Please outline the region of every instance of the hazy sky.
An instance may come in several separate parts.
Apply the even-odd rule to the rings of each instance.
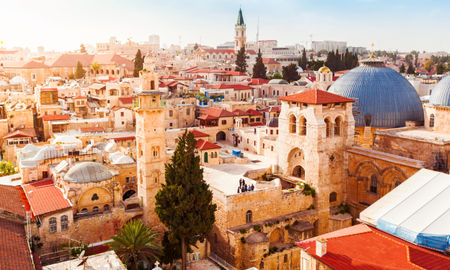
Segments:
[[[24,46],[35,50],[37,46],[42,45],[48,50],[77,50],[81,43],[93,44],[107,41],[111,35],[123,41],[130,37],[136,41],[146,41],[151,33],[160,35],[162,45],[195,43],[196,42],[213,46],[232,40],[239,7],[242,6],[245,22],[247,26],[247,40],[255,40],[258,17],[260,22],[260,39],[278,39],[279,45],[304,44],[312,36],[313,40],[332,40],[347,41],[349,46],[361,46],[368,47],[373,41],[376,49],[396,49],[408,51],[413,49],[431,51],[444,50],[450,52],[450,0],[281,0],[162,0],[158,1],[148,0],[28,0],[1,0],[0,11],[0,40],[3,47]]]

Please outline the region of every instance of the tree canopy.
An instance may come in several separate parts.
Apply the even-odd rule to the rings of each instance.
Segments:
[[[2,161],[0,163],[0,176],[12,175],[13,174],[17,173],[17,169],[13,164],[12,162]]]
[[[77,64],[76,70],[74,76],[76,79],[80,79],[84,77],[86,73],[86,70],[84,70],[82,65],[80,61],[78,61]]]
[[[279,72],[275,72],[270,78],[271,79],[283,79],[283,77]]]
[[[139,48],[138,50],[135,57],[134,62],[134,67],[133,76],[135,77],[139,77],[139,73],[143,68],[144,60],[145,56],[143,56]]]
[[[359,65],[358,58],[357,54],[355,54],[346,50],[346,52],[342,54],[337,50],[335,51],[337,52],[332,51],[328,53],[327,58],[325,64],[330,70],[334,72],[349,69],[351,69]]]
[[[119,233],[111,237],[113,241],[108,244],[116,253],[121,259],[130,269],[137,270],[140,264],[144,262],[151,264],[158,259],[161,252],[161,247],[158,243],[158,234],[140,220],[132,220],[127,223],[121,228],[119,228]]]
[[[181,242],[182,269],[186,269],[186,251],[190,246],[194,245],[199,241],[203,241],[207,237],[211,230],[215,219],[214,213],[217,207],[212,201],[212,193],[209,189],[209,185],[203,180],[203,170],[200,166],[200,159],[197,154],[196,141],[192,132],[186,132],[179,139],[176,149],[169,163],[165,165],[165,178],[166,182],[161,188],[156,195],[156,199],[155,210],[160,220],[168,229],[167,239],[172,243],[177,241]]]
[[[243,72],[246,72],[247,70],[246,56],[245,47],[241,47],[241,48],[238,52],[236,57],[235,66],[236,64],[235,71]]]
[[[298,64],[303,70],[306,70],[307,69],[308,61],[306,51],[304,47],[302,54],[302,57],[299,59]]]
[[[283,79],[289,82],[296,81],[300,79],[300,77],[297,71],[298,68],[296,64],[291,64],[282,68],[282,75]]]
[[[262,55],[261,51],[259,49],[258,54],[258,55],[256,59],[256,62],[253,67],[253,78],[259,78],[266,79],[267,77],[266,72],[267,74],[267,69],[263,62]]]
[[[415,74],[415,69],[412,63],[410,64],[409,65],[406,72],[408,74]]]
[[[402,64],[399,69],[399,72],[403,74],[404,72],[405,74],[406,69],[404,64],[402,62]]]

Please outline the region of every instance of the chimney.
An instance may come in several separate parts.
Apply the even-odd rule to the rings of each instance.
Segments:
[[[322,237],[318,237],[316,240],[316,255],[320,257],[324,256],[327,252],[327,241],[326,239]]]

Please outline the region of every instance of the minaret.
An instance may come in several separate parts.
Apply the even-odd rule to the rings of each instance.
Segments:
[[[145,70],[142,70],[140,74],[142,88],[141,92],[137,94],[138,106],[135,110],[136,112],[136,131],[137,155],[138,196],[142,207],[144,211],[143,220],[145,223],[156,227],[161,224],[155,212],[155,196],[161,186],[161,184],[165,182],[164,177],[165,165],[165,139],[164,116],[164,109],[161,105],[161,92],[158,91],[157,74],[154,70],[151,65],[147,65]]]
[[[246,43],[246,25],[245,25],[242,13],[242,9],[240,8],[239,10],[237,22],[235,26],[235,51],[239,51],[243,46],[245,49]]]

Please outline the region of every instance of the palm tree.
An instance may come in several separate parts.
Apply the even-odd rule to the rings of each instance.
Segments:
[[[162,249],[159,243],[158,234],[140,220],[131,220],[119,229],[119,234],[110,237],[114,240],[109,245],[129,268],[137,270],[140,263],[145,262],[151,265],[154,260],[158,259]]]

